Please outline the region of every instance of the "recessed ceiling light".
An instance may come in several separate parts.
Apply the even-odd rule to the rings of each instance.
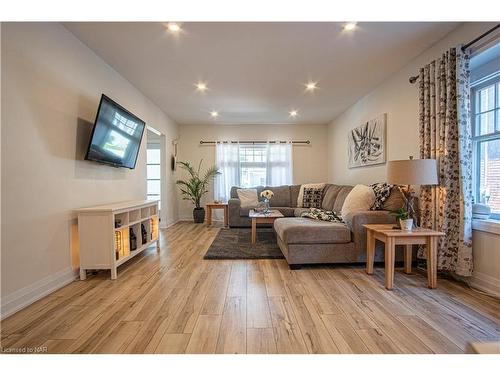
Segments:
[[[217,118],[219,115],[220,114],[216,111],[211,111],[210,114],[212,118]]]
[[[197,91],[204,92],[209,88],[207,86],[206,83],[203,82],[199,82],[195,84]]]
[[[311,82],[311,81],[305,84],[305,86],[307,91],[313,91],[318,88],[317,83],[318,82]]]
[[[296,110],[293,110],[289,111],[289,116],[292,117],[296,117],[298,115],[298,111]]]
[[[167,28],[169,32],[173,33],[177,33],[181,31],[181,29],[180,25],[174,22],[170,22],[167,24]]]
[[[356,28],[357,24],[356,22],[349,22],[344,25],[344,30],[349,31],[354,30]]]

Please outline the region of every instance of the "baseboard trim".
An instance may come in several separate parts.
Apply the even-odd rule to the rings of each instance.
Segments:
[[[469,282],[470,286],[481,291],[485,292],[498,298],[500,298],[500,280],[480,272],[474,272]]]
[[[0,319],[4,319],[13,314],[19,311],[40,299],[74,281],[77,277],[77,272],[68,267],[68,268],[48,276],[34,283],[12,293],[6,296],[1,298],[1,310]]]
[[[167,229],[173,226],[179,222],[181,221],[178,219],[170,223],[165,225],[160,225],[160,229]]]

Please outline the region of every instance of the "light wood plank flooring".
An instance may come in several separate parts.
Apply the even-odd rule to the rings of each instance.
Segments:
[[[46,347],[48,353],[463,353],[467,342],[500,340],[500,302],[449,280],[439,279],[437,290],[426,289],[426,278],[419,274],[407,275],[397,269],[394,291],[385,291],[383,269],[376,269],[374,276],[367,276],[361,266],[317,266],[291,272],[284,260],[230,261],[202,260],[203,256],[219,229],[190,223],[179,223],[161,233],[162,239],[160,253],[153,247],[119,268],[117,281],[110,280],[108,272],[102,272],[83,281],[74,282],[3,321],[1,327],[1,345],[4,349]]]

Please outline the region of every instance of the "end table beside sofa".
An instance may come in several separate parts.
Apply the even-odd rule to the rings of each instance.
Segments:
[[[404,245],[404,266],[405,273],[411,273],[412,253],[412,245],[426,245],[427,251],[427,263],[428,287],[432,289],[437,288],[437,239],[445,233],[423,228],[418,228],[408,231],[393,228],[393,225],[381,224],[369,224],[364,226],[367,230],[367,253],[366,270],[367,274],[373,274],[373,268],[375,248],[375,241],[378,240],[385,244],[385,287],[389,290],[393,289],[394,277],[395,245]]]

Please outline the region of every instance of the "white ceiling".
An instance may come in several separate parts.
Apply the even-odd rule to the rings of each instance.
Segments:
[[[183,23],[181,35],[171,35],[162,23],[64,23],[67,28],[159,106],[178,124],[271,124],[278,123],[327,124],[366,93],[455,28],[459,23],[388,23],[360,23],[354,32],[343,31],[343,23]],[[303,84],[309,80],[317,81],[320,88],[313,93],[305,92]],[[196,92],[194,85],[198,80],[206,81],[210,90],[204,94]],[[293,108],[299,110],[299,116],[292,120],[287,113]],[[215,120],[210,117],[210,110],[217,110],[221,116]]]

